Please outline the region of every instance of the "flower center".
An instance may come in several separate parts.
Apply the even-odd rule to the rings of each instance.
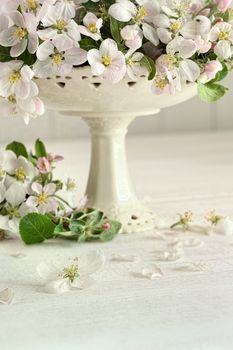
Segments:
[[[170,25],[170,28],[174,33],[178,33],[181,27],[181,23],[179,21],[175,21]]]
[[[111,65],[112,61],[112,58],[108,55],[106,55],[102,57],[102,63],[105,64],[103,65],[107,67]]]
[[[97,28],[95,23],[90,23],[88,26],[89,31],[92,33],[96,33],[97,32]]]
[[[132,58],[128,58],[130,59],[127,59],[126,63],[128,64],[126,65],[132,66],[136,63],[135,62]]]
[[[38,196],[37,200],[39,205],[42,205],[47,203],[48,199],[48,194],[47,194],[43,192]]]
[[[29,9],[30,10],[31,10],[35,11],[38,7],[39,5],[37,1],[35,0],[27,0],[27,5]]]
[[[60,65],[61,64],[63,59],[63,55],[60,53],[54,53],[56,54],[52,55],[52,63],[56,65]]]
[[[167,66],[171,67],[175,64],[177,63],[177,59],[176,58],[173,54],[169,53],[166,55],[165,56],[165,62],[169,65]]]
[[[16,177],[18,181],[20,181],[24,182],[27,176],[27,175],[23,167],[20,167],[16,169],[15,172],[15,177]]]
[[[21,78],[21,75],[19,71],[13,71],[10,75],[8,79],[11,85],[12,84],[19,82]]]
[[[71,265],[66,267],[65,267],[62,272],[62,277],[63,279],[67,279],[71,282],[74,282],[75,279],[79,277],[79,272],[78,265],[74,264]]]
[[[22,40],[28,35],[28,34],[27,30],[21,27],[18,27],[15,31],[15,33],[14,33],[17,38],[17,39]]]
[[[16,218],[20,218],[20,216],[18,208],[10,206],[7,208],[7,215],[8,215],[10,219]]]
[[[5,172],[2,166],[0,166],[0,180],[4,177],[5,173]]]
[[[66,186],[68,191],[72,191],[76,189],[77,187],[75,180],[71,179],[68,179],[67,182]]]
[[[223,31],[221,32],[220,32],[219,36],[219,40],[227,40],[229,36],[229,32]]]
[[[157,77],[155,81],[155,83],[156,87],[160,89],[162,91],[164,90],[168,83],[167,79],[165,78]]]
[[[142,6],[140,7],[139,8],[137,14],[135,17],[135,21],[138,22],[139,22],[143,21],[146,16],[148,16],[148,13],[146,9],[144,9],[146,8]]]
[[[13,104],[17,103],[16,102],[16,95],[15,94],[11,94],[8,98],[8,101]]]
[[[57,20],[55,26],[54,25],[55,29],[57,29],[59,31],[63,31],[65,30],[67,26],[67,22],[65,20],[61,19],[59,20]]]
[[[206,217],[207,221],[209,221],[212,225],[216,225],[222,218],[223,220],[223,217],[216,214],[215,210],[212,210]]]

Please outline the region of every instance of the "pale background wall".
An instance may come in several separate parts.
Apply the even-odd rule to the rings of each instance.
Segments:
[[[200,101],[196,98],[179,106],[164,110],[158,116],[147,117],[147,119],[139,118],[130,126],[130,135],[141,133],[159,133],[176,132],[199,131],[217,130],[226,129],[233,129],[233,74],[228,79],[226,83],[231,89],[229,93],[220,102],[213,104],[207,104]],[[56,113],[47,111],[46,115],[35,120],[32,120],[29,126],[24,125],[24,122],[20,119],[1,116],[1,109],[0,112],[0,142],[7,142],[14,139],[21,140],[32,140],[38,137],[46,139],[50,139],[74,138],[86,136],[89,134],[86,126],[79,118],[58,116]]]

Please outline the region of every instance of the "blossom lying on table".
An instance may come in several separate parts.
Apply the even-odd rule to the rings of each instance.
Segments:
[[[76,290],[83,289],[90,286],[94,281],[91,276],[103,267],[105,262],[105,257],[103,253],[98,251],[94,251],[86,255],[83,255],[79,257],[74,257],[70,262],[65,259],[56,261],[46,262],[41,262],[37,268],[37,272],[44,283],[42,288],[44,292],[61,294],[72,290]]]
[[[188,83],[198,83],[198,95],[205,101],[215,101],[224,95],[227,89],[218,83],[226,76],[233,66],[233,11],[230,0],[88,0],[0,0],[0,98],[6,114],[21,115],[27,123],[30,117],[34,118],[44,113],[44,106],[38,95],[38,89],[33,78],[45,78],[55,76],[66,76],[70,74],[74,66],[89,65],[94,75],[102,76],[112,83],[117,83],[127,76],[134,81],[137,77],[146,75],[152,81],[152,90],[157,94],[180,91]]]
[[[28,244],[39,243],[47,239],[56,238],[62,238],[77,241],[86,241],[99,240],[104,241],[112,239],[120,230],[121,226],[120,222],[112,221],[105,217],[103,212],[89,208],[84,208],[85,203],[82,199],[81,203],[78,199],[75,181],[69,178],[63,181],[54,179],[53,171],[55,167],[55,162],[64,159],[60,156],[53,156],[48,153],[43,143],[38,139],[35,144],[35,154],[28,152],[23,144],[16,142],[11,143],[7,146],[5,151],[0,152],[0,238],[4,239],[9,233],[20,234],[24,242]]]

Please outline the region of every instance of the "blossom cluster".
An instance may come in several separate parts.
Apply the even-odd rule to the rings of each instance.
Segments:
[[[62,180],[54,179],[54,171],[56,162],[60,161],[64,158],[59,155],[53,155],[47,152],[45,146],[42,141],[37,140],[35,144],[35,153],[29,153],[23,144],[16,142],[9,144],[4,151],[0,152],[0,240],[6,237],[16,236],[20,234],[25,243],[38,243],[48,239],[56,237],[65,238],[76,240],[89,240],[96,239],[107,240],[113,238],[119,230],[121,226],[118,222],[112,222],[105,217],[103,213],[89,208],[85,208],[87,198],[79,199],[77,186],[74,179],[67,177]]]
[[[112,83],[117,83],[128,76],[133,80],[142,75],[147,75],[152,81],[152,89],[155,94],[169,93],[173,94],[181,90],[186,83],[198,83],[198,91],[201,98],[207,101],[214,101],[223,96],[227,90],[219,83],[233,67],[233,11],[230,0],[87,0],[1,0],[0,9],[0,102],[5,108],[5,113],[20,115],[28,122],[29,118],[43,114],[44,106],[38,95],[38,89],[33,78],[44,78],[58,75],[65,76],[71,72],[74,66],[89,65],[94,75],[102,76]]]

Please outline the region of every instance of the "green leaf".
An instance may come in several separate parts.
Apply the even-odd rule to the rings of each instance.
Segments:
[[[198,95],[201,100],[205,102],[214,102],[218,100],[225,95],[225,94],[228,89],[225,87],[219,84],[211,83],[204,84],[198,83]]]
[[[115,40],[117,44],[121,44],[122,40],[121,33],[120,34],[122,27],[122,23],[118,21],[112,17],[110,17],[110,28],[113,39]]]
[[[47,157],[47,153],[44,143],[39,139],[37,139],[35,143],[35,151],[36,155],[38,158],[41,157]]]
[[[83,38],[79,43],[81,48],[87,51],[91,50],[92,49],[98,49],[99,46],[97,42],[91,38],[85,37],[87,38]]]
[[[28,158],[28,153],[25,146],[23,146],[25,145],[19,142],[15,141],[11,143],[6,146],[6,150],[10,150],[14,152],[15,153],[17,157],[22,156],[26,158]]]
[[[73,232],[79,235],[83,234],[83,233],[85,230],[85,223],[86,225],[85,221],[81,220],[72,220],[69,225],[69,229]]]
[[[30,244],[41,243],[47,239],[49,239],[53,238],[55,228],[55,224],[52,221],[48,216],[36,213],[30,213],[21,219],[19,228],[20,230],[20,234],[22,239],[26,244]]]
[[[155,62],[149,57],[148,56],[144,56],[140,62],[141,64],[142,65],[146,67],[149,73],[148,79],[151,80],[153,80],[155,76],[156,72]]]
[[[4,47],[0,46],[0,62],[7,62],[12,60],[12,58],[10,54],[10,48],[6,47]]]

